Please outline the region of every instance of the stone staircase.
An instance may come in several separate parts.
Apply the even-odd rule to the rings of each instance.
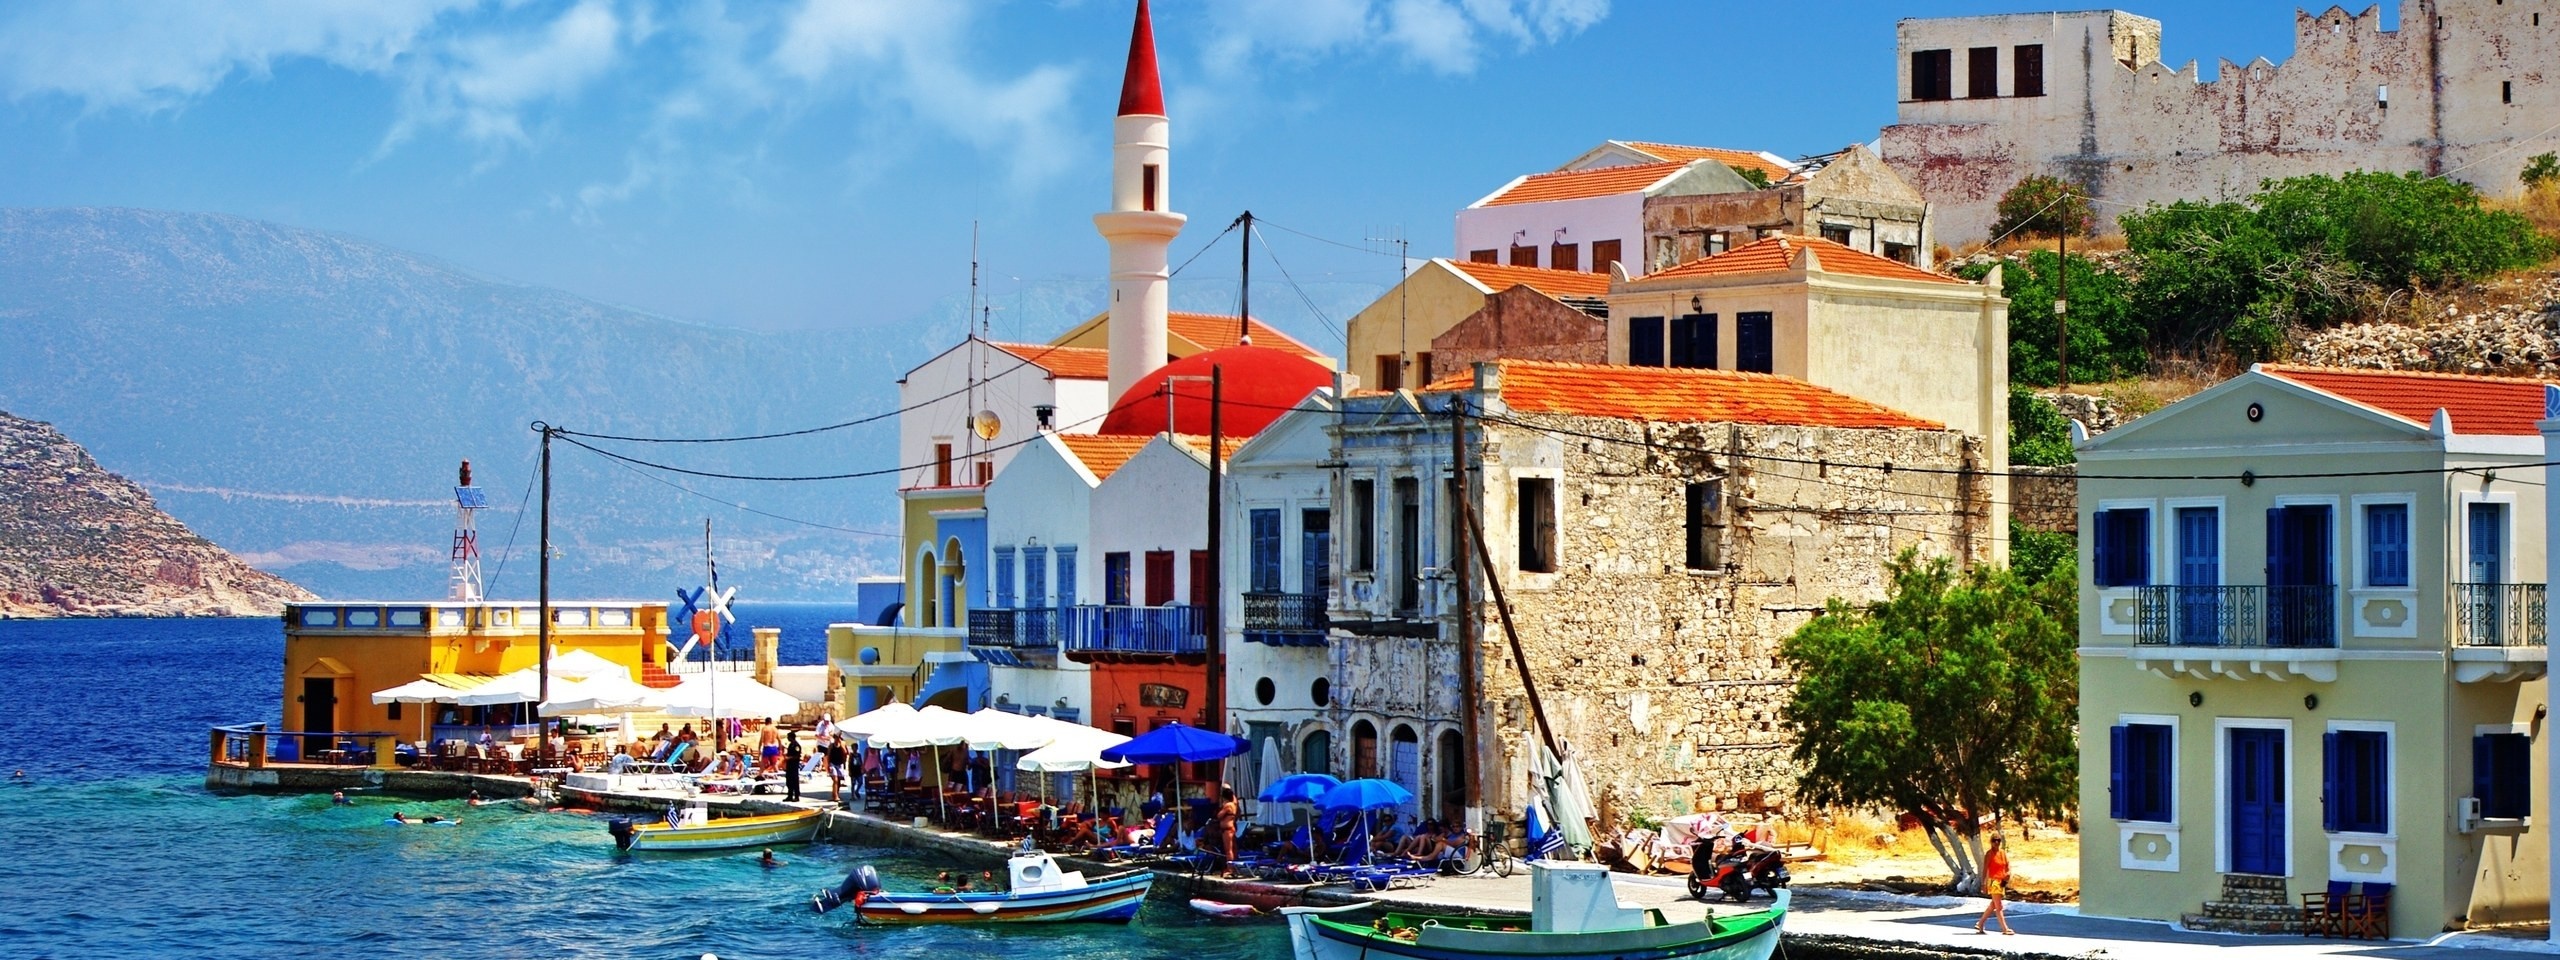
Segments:
[[[641,673],[635,680],[643,686],[655,689],[665,689],[677,686],[681,683],[681,677],[668,672],[660,664],[644,662],[641,666]]]
[[[2181,924],[2189,930],[2219,933],[2301,935],[2307,932],[2301,920],[2301,907],[2290,895],[2284,877],[2226,873],[2221,899],[2203,903],[2201,912],[2181,915]]]

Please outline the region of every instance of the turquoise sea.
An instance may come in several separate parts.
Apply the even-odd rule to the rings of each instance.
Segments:
[[[601,822],[582,816],[364,797],[352,808],[332,808],[325,797],[214,796],[201,787],[208,724],[277,719],[283,637],[277,620],[0,621],[0,769],[26,774],[0,784],[0,903],[0,957],[492,957],[697,958],[930,957],[936,960],[1280,960],[1288,955],[1285,931],[1274,921],[1210,922],[1161,897],[1133,925],[1012,928],[867,929],[809,912],[807,896],[862,861],[881,865],[893,883],[939,867],[883,849],[825,845],[783,851],[786,866],[768,871],[747,856],[633,857],[614,853]],[[844,618],[842,607],[774,605],[750,609],[748,622],[785,627],[785,661],[815,662],[826,621]],[[390,810],[463,818],[459,827],[386,826]]]

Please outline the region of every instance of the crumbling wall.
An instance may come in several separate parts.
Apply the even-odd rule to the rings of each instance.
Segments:
[[[1796,679],[1779,654],[1781,641],[1836,598],[1855,605],[1883,598],[1886,561],[1905,548],[1978,560],[1988,558],[1986,487],[1977,475],[1914,471],[1980,469],[1979,443],[1955,432],[1654,423],[1521,414],[1516,419],[1543,429],[1487,424],[1481,506],[1488,547],[1500,567],[1522,649],[1555,732],[1579,751],[1595,804],[1619,813],[1643,807],[1657,813],[1785,807],[1793,790],[1793,739],[1780,714]],[[1527,786],[1525,746],[1535,726],[1497,612],[1487,602],[1478,610],[1491,768],[1485,778],[1497,806],[1516,813]],[[1517,573],[1519,479],[1555,480],[1557,570],[1552,573]],[[1713,569],[1691,570],[1686,550],[1687,484],[1710,479],[1723,481]]]
[[[1470,371],[1474,363],[1499,359],[1518,359],[1594,363],[1607,363],[1608,341],[1606,321],[1558,301],[1522,284],[1488,297],[1483,308],[1432,340],[1433,364],[1439,371]]]

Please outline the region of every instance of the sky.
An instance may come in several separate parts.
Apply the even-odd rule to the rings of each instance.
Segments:
[[[0,7],[0,206],[119,206],[226,213],[352,235],[427,254],[484,275],[546,286],[686,320],[766,330],[896,328],[967,295],[973,229],[992,297],[1029,282],[1099,279],[1106,261],[1089,216],[1106,203],[1110,132],[1135,0],[137,0],[14,0]],[[1792,157],[1870,141],[1894,118],[1895,19],[2076,8],[2077,4],[1967,0],[1736,2],[1726,0],[1159,0],[1154,15],[1173,138],[1171,202],[1192,219],[1173,256],[1183,259],[1248,207],[1268,224],[1260,252],[1298,279],[1392,283],[1398,262],[1379,239],[1405,236],[1415,257],[1447,255],[1454,211],[1519,174],[1551,169],[1608,138],[1744,147]],[[2165,60],[2284,59],[2292,50],[2291,3],[2160,0],[2133,9],[2165,22]],[[1189,275],[1233,278],[1231,246]]]

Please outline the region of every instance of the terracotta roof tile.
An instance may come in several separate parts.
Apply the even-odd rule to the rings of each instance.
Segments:
[[[1180,434],[1175,437],[1182,445],[1193,453],[1205,456],[1208,449],[1208,437],[1203,435]],[[1221,438],[1221,460],[1231,460],[1237,449],[1252,438],[1229,435]]]
[[[1647,274],[1643,280],[1729,276],[1789,272],[1796,267],[1799,251],[1810,249],[1817,254],[1823,272],[1890,279],[1959,284],[1970,283],[1960,278],[1938,274],[1824,239],[1780,234],[1718,254]]]
[[[1602,167],[1585,170],[1533,174],[1481,202],[1479,206],[1491,206],[1597,197],[1640,192],[1683,168],[1687,161]]]
[[[1671,144],[1641,141],[1618,141],[1628,146],[1667,161],[1689,161],[1699,159],[1713,159],[1734,167],[1761,170],[1773,184],[1789,178],[1795,171],[1784,165],[1774,162],[1757,152],[1744,150]]]
[[[2256,370],[2392,414],[2423,426],[2431,423],[2436,409],[2446,409],[2456,434],[2539,436],[2537,424],[2544,414],[2544,380],[2417,372],[2329,368],[2263,363]]]
[[[1108,379],[1108,352],[1102,349],[1029,344],[990,342],[998,349],[1041,367],[1055,377],[1067,379]]]
[[[1143,436],[1127,436],[1080,434],[1058,434],[1058,438],[1071,453],[1098,479],[1106,479],[1136,454],[1151,438]]]
[[[1596,365],[1546,361],[1500,360],[1502,401],[1514,411],[1667,422],[1759,423],[1825,427],[1943,429],[1943,425],[1799,380],[1776,375],[1693,369]],[[1472,385],[1472,371],[1437,381],[1425,390],[1462,389]]]
[[[1495,264],[1458,260],[1448,260],[1453,268],[1470,276],[1496,292],[1508,289],[1515,285],[1526,285],[1549,296],[1606,297],[1609,292],[1609,274]]]
[[[1169,332],[1211,350],[1240,345],[1237,316],[1174,311],[1168,314],[1167,323]],[[1318,360],[1327,359],[1313,349],[1260,320],[1249,321],[1254,346],[1273,348]]]

